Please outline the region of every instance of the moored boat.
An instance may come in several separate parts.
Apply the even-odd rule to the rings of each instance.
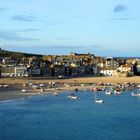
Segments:
[[[140,93],[133,93],[132,91],[131,95],[134,96],[140,96]]]
[[[26,89],[23,89],[20,91],[25,92],[26,92]]]
[[[112,93],[112,91],[106,90],[105,93],[107,95],[111,95]]]
[[[104,102],[105,101],[101,99],[97,99],[96,98],[95,103],[100,103],[100,104]]]
[[[78,99],[78,97],[72,93],[73,94],[68,95],[69,100],[70,99],[74,99],[74,100]]]
[[[58,93],[56,92],[53,93],[54,96],[58,96]]]
[[[78,92],[78,88],[75,88],[75,91]]]
[[[116,90],[113,92],[117,95],[119,95],[123,92],[120,90]]]
[[[95,103],[101,104],[105,101],[101,99],[97,99],[96,94],[96,90],[97,92],[96,88],[93,89],[95,96]]]

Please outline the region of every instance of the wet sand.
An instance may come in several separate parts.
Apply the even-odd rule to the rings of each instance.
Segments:
[[[64,86],[60,88],[49,88],[45,89],[42,93],[40,90],[28,90],[25,92],[23,92],[17,88],[18,89],[12,88],[14,89],[10,88],[12,89],[8,88],[0,89],[0,101],[7,100],[15,99],[20,98],[36,95],[45,94],[57,92],[59,94],[60,92],[69,91],[74,91],[76,88],[80,90],[87,89],[87,90],[91,90],[91,86],[74,86],[68,87]]]

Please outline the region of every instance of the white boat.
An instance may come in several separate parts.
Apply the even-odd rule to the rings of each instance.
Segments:
[[[103,103],[105,101],[101,99],[96,99],[95,102],[98,103]]]
[[[131,93],[132,96],[140,96],[139,89],[139,87],[137,85],[136,93],[132,92]]]
[[[134,96],[140,96],[140,93],[133,93],[132,91],[131,95]]]
[[[44,87],[44,84],[39,84],[40,87]]]
[[[72,94],[68,95],[69,100],[70,99],[74,99],[75,100],[79,98],[75,95],[73,94]]]
[[[33,90],[34,89],[38,89],[40,87],[37,85],[32,85]]]
[[[54,96],[58,96],[58,93],[56,92],[53,93]]]
[[[106,90],[105,93],[107,95],[111,95],[112,93],[112,91]]]
[[[20,91],[25,92],[26,92],[26,89],[23,89]]]
[[[101,99],[97,99],[96,96],[96,92],[94,92],[95,96],[95,103],[101,104],[105,101]]]
[[[6,88],[10,86],[5,84],[4,83],[3,88]]]
[[[115,90],[114,93],[118,95],[122,93],[120,90]]]

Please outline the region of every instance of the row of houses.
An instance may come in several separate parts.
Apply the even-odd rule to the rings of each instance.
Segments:
[[[130,76],[134,75],[133,66],[131,65],[126,64],[124,65],[119,66],[121,67],[113,68],[101,68],[100,70],[100,74],[107,76]]]
[[[1,76],[4,77],[11,77],[15,76],[16,78],[16,76],[21,77],[26,76],[24,77],[28,77],[27,67],[23,65],[18,64],[20,65],[14,65],[10,64],[12,65],[1,65]]]
[[[53,76],[58,77],[63,77],[80,76],[84,76],[90,74],[95,75],[99,72],[98,71],[96,67],[97,66],[79,66],[73,67],[69,66],[57,65],[51,65],[51,67],[45,67],[47,66],[41,67],[37,67],[39,66],[33,67],[28,67],[22,64],[23,65],[2,65],[1,68],[1,77],[49,77]]]
[[[138,59],[130,59],[106,57],[106,58],[101,57],[97,57],[92,54],[81,54],[71,53],[70,55],[66,55],[62,56],[53,55],[43,56],[43,58],[32,57],[28,58],[21,58],[21,60],[16,61],[18,60],[8,57],[0,57],[0,76],[3,77],[69,77],[93,75],[96,76],[96,75],[113,76],[129,76],[135,74],[135,71],[140,72],[140,60]]]
[[[55,65],[51,67],[42,67],[44,68],[36,67],[27,67],[23,65],[22,66],[6,65],[6,66],[4,65],[1,69],[1,76],[4,77],[39,77],[52,77],[50,76],[60,77],[69,76],[67,77],[75,76],[79,76],[94,75],[99,75],[99,74],[107,76],[118,76],[116,75],[123,73],[121,74],[127,73],[125,74],[133,75],[133,68],[130,66],[122,66],[117,69],[111,68],[99,68],[95,65],[96,66],[83,66],[71,67],[67,67],[60,65]]]

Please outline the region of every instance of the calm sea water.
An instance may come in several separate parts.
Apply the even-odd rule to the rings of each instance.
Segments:
[[[79,91],[77,94],[79,98],[78,100],[71,100],[67,99],[67,93],[63,93],[58,96],[54,96],[50,94],[46,95],[34,96],[22,99],[19,99],[11,101],[0,102],[0,140],[140,140],[140,98],[136,97],[132,97],[129,92],[127,92],[119,97],[114,95],[110,96],[100,93],[97,96],[105,101],[104,104],[95,104],[93,95],[91,92]]]

